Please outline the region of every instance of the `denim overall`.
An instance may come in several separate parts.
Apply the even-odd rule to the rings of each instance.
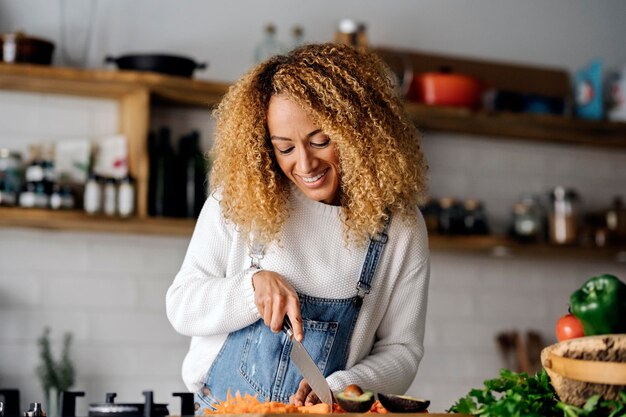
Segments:
[[[209,370],[201,390],[195,394],[196,415],[202,414],[205,408],[213,409],[216,403],[226,400],[229,388],[233,397],[238,390],[242,396],[247,393],[258,397],[261,401],[266,400],[288,403],[290,396],[296,392],[302,377],[299,371],[290,361],[291,341],[284,332],[274,333],[264,323],[262,319],[253,324],[229,335]],[[369,293],[377,264],[386,240],[390,217],[378,238],[371,238],[354,297],[343,299],[321,298],[298,294],[303,322],[304,336],[302,343],[325,377],[336,371],[344,369],[347,361],[351,336],[365,295]],[[254,266],[258,266],[258,260],[263,257],[251,254]]]

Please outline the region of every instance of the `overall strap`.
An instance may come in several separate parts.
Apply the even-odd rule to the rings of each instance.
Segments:
[[[371,285],[381,253],[388,240],[388,230],[391,219],[391,215],[388,215],[384,225],[383,231],[377,236],[370,239],[366,257],[363,265],[359,280],[356,287],[357,291],[357,294],[354,299],[354,303],[359,307],[361,306],[365,295],[370,293]]]

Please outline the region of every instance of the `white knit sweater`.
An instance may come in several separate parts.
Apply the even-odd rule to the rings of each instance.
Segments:
[[[422,356],[429,275],[429,253],[426,227],[420,215],[417,221],[410,222],[395,218],[391,222],[388,241],[380,258],[370,293],[366,296],[353,332],[346,370],[333,373],[327,379],[332,390],[340,390],[350,384],[356,384],[376,392],[404,393],[413,381]],[[209,368],[229,333],[250,325],[261,318],[255,305],[251,277],[257,270],[251,269],[245,238],[238,233],[233,224],[224,220],[216,197],[209,197],[199,217],[181,268],[167,292],[166,300],[167,316],[178,333],[192,337],[190,347],[183,364],[182,375],[187,388],[193,392],[198,391]],[[343,239],[339,208],[310,200],[292,186],[291,215],[284,226],[280,245],[271,244],[260,263],[263,269],[277,272],[289,281],[298,292],[314,297],[347,298],[354,296],[367,247],[346,246]]]

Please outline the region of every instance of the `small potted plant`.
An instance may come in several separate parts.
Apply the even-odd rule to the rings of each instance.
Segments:
[[[60,393],[67,390],[72,387],[75,381],[75,370],[70,357],[70,349],[72,338],[71,333],[65,333],[63,339],[63,346],[60,360],[55,360],[52,354],[50,343],[50,328],[46,327],[43,334],[38,340],[40,356],[40,363],[36,370],[44,393],[46,408],[48,416],[54,417],[59,415],[59,401]]]

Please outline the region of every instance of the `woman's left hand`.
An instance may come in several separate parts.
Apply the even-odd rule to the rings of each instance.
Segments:
[[[312,390],[308,382],[304,378],[300,383],[297,392],[291,396],[289,400],[291,404],[298,406],[302,406],[303,405],[307,406],[316,404],[320,402],[320,400],[316,394]]]

